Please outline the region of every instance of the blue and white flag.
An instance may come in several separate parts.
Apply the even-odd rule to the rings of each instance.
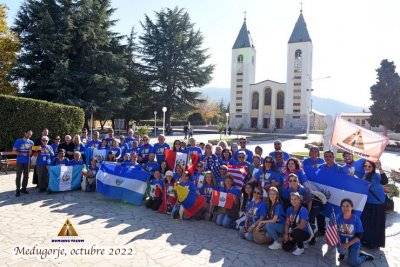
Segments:
[[[49,190],[54,192],[65,191],[75,190],[81,188],[82,176],[82,171],[83,165],[76,165],[74,166],[50,166],[49,173]]]
[[[100,163],[105,160],[106,160],[108,156],[108,151],[109,153],[110,149],[100,149],[92,147],[88,147],[85,151],[86,164],[89,166],[90,166],[90,161],[92,158],[96,158],[98,163]]]
[[[142,170],[137,170],[130,168],[126,168],[118,166],[114,164],[106,163],[102,163],[100,168],[96,176],[97,183],[96,185],[97,191],[105,196],[116,199],[118,199],[137,205],[141,205],[147,186],[147,182],[152,174]]]
[[[353,208],[354,214],[360,216],[364,208],[368,195],[369,189],[367,181],[342,173],[337,172],[325,171],[323,169],[319,169],[313,174],[311,169],[305,169],[312,189],[323,193],[326,197],[327,201],[324,207],[323,213],[326,217],[330,217],[333,208],[336,214],[340,212],[340,203],[343,198],[350,198],[353,202],[354,206]]]

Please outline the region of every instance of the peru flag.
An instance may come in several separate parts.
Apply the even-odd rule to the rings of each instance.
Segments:
[[[213,190],[212,200],[211,201],[212,205],[230,209],[233,207],[234,199],[235,198],[234,194],[217,191],[218,190]]]

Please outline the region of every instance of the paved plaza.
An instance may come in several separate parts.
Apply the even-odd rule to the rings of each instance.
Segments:
[[[269,250],[265,245],[259,245],[240,239],[237,231],[220,227],[211,222],[194,220],[186,221],[175,220],[166,215],[148,210],[144,207],[138,207],[118,201],[108,199],[97,193],[86,193],[79,191],[52,194],[38,193],[38,189],[29,184],[29,195],[22,195],[18,198],[15,197],[15,172],[0,176],[0,266],[157,266],[311,266],[339,266],[334,248],[328,249],[323,238],[318,239],[316,245],[308,248],[303,256],[298,257],[280,250],[276,251]],[[400,200],[396,199],[396,212],[387,216],[386,249],[368,251],[376,257],[375,261],[364,263],[363,266],[400,266]],[[68,256],[61,256],[57,259],[51,254],[43,261],[36,255],[15,256],[16,251],[24,247],[32,251],[34,247],[38,249],[63,249]],[[66,219],[69,219],[79,236],[74,241],[84,240],[84,243],[56,243],[51,240],[59,240],[57,236]],[[106,255],[70,255],[71,253],[80,254],[95,254],[95,249],[104,249]],[[272,144],[268,143],[267,146],[272,148]],[[340,266],[347,266],[344,262]],[[118,255],[109,255],[111,252]]]

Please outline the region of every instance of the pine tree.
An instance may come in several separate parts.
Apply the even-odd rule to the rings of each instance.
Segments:
[[[203,38],[199,30],[195,30],[188,13],[176,7],[172,10],[168,8],[155,13],[156,17],[156,21],[152,21],[146,14],[145,20],[142,24],[144,32],[140,37],[140,48],[146,67],[146,72],[149,76],[151,80],[151,86],[154,91],[155,100],[162,106],[167,107],[166,119],[166,123],[169,124],[171,112],[184,113],[193,108],[194,105],[199,102],[200,93],[189,90],[192,88],[200,87],[206,84],[210,81],[214,66],[205,64],[210,55],[206,55],[207,49],[201,48],[203,42]]]
[[[19,42],[18,38],[16,34],[11,32],[8,27],[6,23],[6,12],[7,6],[0,4],[0,58],[0,94],[12,94],[16,93],[18,89],[17,85],[9,82],[9,74],[15,63],[16,59],[17,52],[19,51]]]
[[[373,103],[370,108],[372,115],[369,123],[374,126],[384,125],[384,135],[387,136],[387,130],[396,130],[400,125],[399,116],[400,118],[400,76],[396,71],[396,67],[393,61],[391,62],[386,59],[381,61],[380,67],[376,70],[378,75],[376,84],[371,87],[371,99]]]

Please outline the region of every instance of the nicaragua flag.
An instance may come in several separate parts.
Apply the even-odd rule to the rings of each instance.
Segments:
[[[234,199],[234,194],[224,192],[216,191],[218,190],[213,190],[212,200],[211,201],[212,205],[216,206],[230,209],[233,207]]]
[[[102,163],[98,172],[97,171],[96,179],[97,183],[96,184],[97,191],[103,195],[111,198],[118,199],[131,203],[135,205],[141,205],[147,186],[147,182],[152,174],[142,170],[137,170],[129,168],[125,168],[118,166],[114,164],[106,163]]]
[[[200,195],[193,191],[191,191],[187,188],[177,184],[175,186],[175,191],[176,189],[178,199],[182,206],[183,206],[185,215],[189,218],[193,217],[196,213],[200,211],[206,202],[206,198],[204,196]]]
[[[324,207],[324,211],[322,212],[326,217],[330,217],[333,208],[336,214],[341,212],[340,205],[341,200],[345,198],[350,198],[353,202],[354,206],[353,208],[354,214],[360,216],[364,208],[368,195],[369,190],[368,183],[364,180],[343,173],[328,171],[321,169],[317,169],[315,173],[310,169],[305,169],[307,175],[312,189],[323,193],[326,197],[327,201]]]
[[[49,184],[48,186],[50,191],[56,192],[63,191],[67,191],[79,189],[81,187],[82,177],[82,173],[83,165],[77,165],[73,166],[50,166],[49,173]]]
[[[88,147],[85,151],[86,164],[89,166],[90,166],[90,161],[92,158],[96,158],[98,163],[100,163],[105,160],[107,159],[108,153],[111,150],[109,149],[100,149],[92,147]]]

